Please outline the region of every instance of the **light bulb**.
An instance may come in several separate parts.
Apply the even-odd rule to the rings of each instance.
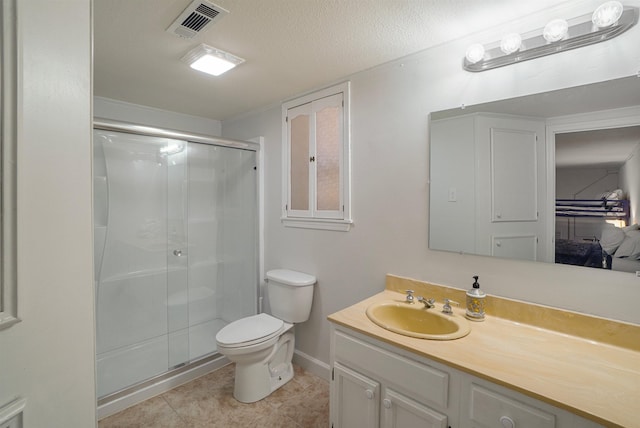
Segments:
[[[594,12],[592,16],[592,22],[599,28],[603,28],[608,27],[614,24],[621,17],[623,10],[623,5],[618,1],[609,1],[599,6]]]
[[[485,52],[484,45],[477,43],[469,46],[466,52],[465,56],[469,63],[474,64],[478,62],[483,59]]]
[[[516,33],[511,33],[504,36],[501,41],[500,48],[502,52],[508,55],[517,51],[520,49],[522,43],[522,39],[520,35]]]
[[[564,38],[568,31],[568,22],[563,19],[554,19],[547,24],[544,28],[543,33],[543,37],[549,42],[555,42],[560,40]]]

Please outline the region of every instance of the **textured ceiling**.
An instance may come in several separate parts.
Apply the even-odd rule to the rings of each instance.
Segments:
[[[164,31],[192,0],[94,0],[94,95],[173,111],[222,120],[281,101],[302,92],[328,84],[354,73],[564,2],[560,0],[246,0],[212,0],[230,13],[194,39],[181,39]],[[200,43],[205,43],[246,59],[245,63],[225,75],[213,77],[192,70],[179,60],[185,53]]]

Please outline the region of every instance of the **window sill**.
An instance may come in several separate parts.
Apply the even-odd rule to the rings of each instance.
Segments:
[[[324,230],[343,231],[349,231],[353,224],[353,220],[340,220],[328,219],[306,218],[281,218],[282,223],[286,227]]]

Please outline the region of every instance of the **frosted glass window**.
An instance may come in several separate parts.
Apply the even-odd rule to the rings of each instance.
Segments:
[[[349,171],[349,124],[348,91],[349,87],[348,82],[283,104],[283,182],[283,223],[288,226],[338,230],[348,230],[352,222],[350,216]]]
[[[316,114],[316,147],[317,155],[316,160],[317,164],[316,168],[317,180],[317,210],[340,210],[340,169],[341,139],[340,135],[341,121],[341,109],[338,107],[329,107],[321,110]]]
[[[309,161],[310,157],[309,142],[309,115],[300,115],[291,120],[291,208],[294,210],[309,210]]]

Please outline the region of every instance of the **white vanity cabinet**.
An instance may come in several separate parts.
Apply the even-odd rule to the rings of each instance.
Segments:
[[[389,428],[447,428],[457,421],[458,404],[456,391],[451,391],[451,385],[458,385],[458,381],[452,382],[452,375],[443,370],[441,364],[421,362],[412,354],[373,342],[360,335],[334,327],[331,337],[332,358],[331,403],[331,420],[333,428],[374,428],[378,427]]]
[[[343,327],[331,324],[331,361],[332,369],[331,392],[331,428],[338,428],[493,428],[596,428],[602,426],[571,413],[499,385],[423,357],[381,341],[376,340]]]

